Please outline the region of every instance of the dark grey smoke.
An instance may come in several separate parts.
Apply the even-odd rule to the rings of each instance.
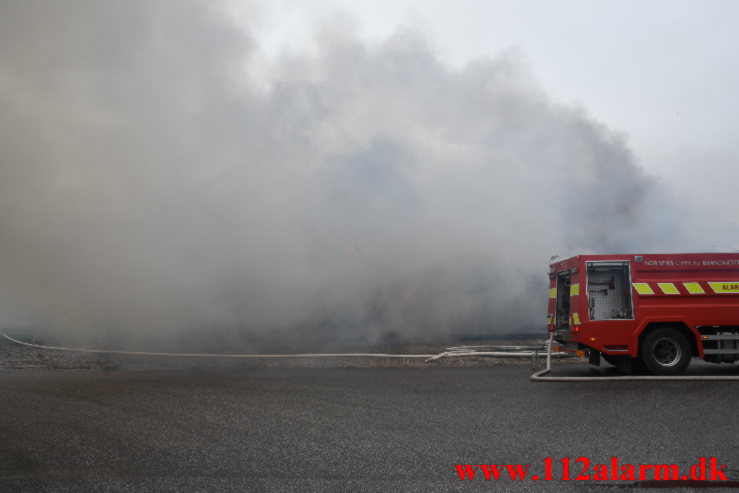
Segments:
[[[621,138],[577,108],[556,103],[544,93],[516,54],[478,60],[459,71],[444,65],[418,36],[404,32],[373,46],[329,26],[321,36],[317,56],[286,56],[258,67],[258,43],[201,2],[4,1],[0,6],[0,290],[1,302],[62,333],[131,346],[197,339],[204,334],[224,334],[256,351],[277,342],[303,347],[353,340],[376,342],[388,338],[427,340],[457,334],[539,330],[545,314],[546,265],[550,255],[647,249],[668,237],[670,220],[652,220],[658,190],[645,176]]]

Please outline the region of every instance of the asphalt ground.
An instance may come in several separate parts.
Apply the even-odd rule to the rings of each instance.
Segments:
[[[593,463],[609,464],[613,456],[622,464],[676,464],[686,470],[702,456],[717,457],[732,484],[708,491],[737,491],[739,484],[739,382],[622,382],[532,383],[528,379],[532,369],[527,364],[457,367],[282,368],[203,363],[180,368],[157,368],[154,361],[135,368],[130,364],[123,370],[120,364],[107,364],[95,369],[5,369],[0,372],[0,491],[574,491],[621,491],[650,486],[671,486],[658,491],[689,491],[705,485],[619,481],[559,481],[562,458],[586,457]],[[455,464],[531,464],[529,474],[543,474],[545,457],[553,457],[554,481],[459,480]],[[558,365],[554,374],[612,374],[610,368],[593,371],[585,364]],[[721,366],[693,363],[692,373],[739,374],[739,365]],[[572,477],[580,472],[573,463]]]

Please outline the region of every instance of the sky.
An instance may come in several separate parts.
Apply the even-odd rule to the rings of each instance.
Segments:
[[[130,2],[7,0],[0,9],[0,326],[22,320],[91,346],[221,351],[334,350],[352,344],[375,345],[397,340],[438,341],[465,335],[534,331],[544,326],[548,259],[586,253],[729,251],[739,250],[739,229],[734,199],[739,151],[731,134],[736,122],[736,35],[729,30],[738,8],[726,3],[644,2],[233,2],[134,0]]]
[[[423,34],[438,57],[458,67],[477,59],[512,51],[521,55],[539,83],[555,100],[577,105],[626,139],[642,167],[667,185],[680,201],[701,209],[701,214],[719,215],[733,233],[712,232],[715,237],[696,247],[713,250],[725,245],[739,250],[739,214],[722,205],[734,201],[735,184],[739,179],[739,140],[735,137],[739,122],[739,33],[736,28],[739,17],[739,3],[729,0],[637,0],[595,1],[582,0],[452,1],[341,1],[311,0],[302,2],[276,1],[263,9],[259,23],[253,23],[242,2],[231,3],[231,11],[243,24],[257,25],[262,49],[271,55],[286,51],[310,51],[317,33],[323,24],[339,17],[366,40],[377,42],[400,30],[411,30]]]

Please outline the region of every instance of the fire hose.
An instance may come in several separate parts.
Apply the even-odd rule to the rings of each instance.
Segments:
[[[447,357],[480,356],[497,357],[529,357],[538,358],[539,353],[543,350],[543,346],[463,346],[451,347],[439,354],[400,354],[378,353],[307,353],[285,354],[233,354],[211,353],[183,353],[161,352],[129,351],[102,349],[76,348],[43,345],[22,341],[12,337],[0,330],[0,334],[9,341],[24,346],[48,350],[86,353],[149,356],[204,358],[249,358],[253,359],[288,358],[329,358],[354,357],[377,358],[423,358],[428,362]],[[496,349],[491,351],[479,351],[483,348]],[[560,354],[554,356],[571,356],[566,354]]]
[[[285,354],[231,354],[209,353],[183,353],[161,352],[129,351],[49,346],[22,341],[12,337],[0,330],[0,334],[9,341],[21,345],[38,349],[85,353],[148,356],[205,358],[232,358],[255,359],[286,358],[330,358],[353,357],[378,358],[424,358],[427,363],[446,357],[478,356],[501,357],[532,357],[536,368],[542,347],[538,346],[463,346],[451,347],[439,354],[400,354],[378,353],[307,353]],[[553,341],[553,334],[551,333],[546,349],[546,367],[530,376],[530,381],[555,381],[559,382],[616,380],[621,381],[654,381],[661,380],[684,381],[739,381],[739,376],[667,376],[635,375],[586,377],[570,376],[547,376],[552,370],[552,357],[573,357],[565,353],[552,353]],[[491,351],[478,351],[484,348],[497,350]]]
[[[361,353],[310,353],[288,354],[231,354],[209,353],[183,353],[161,352],[129,351],[98,349],[76,348],[43,345],[26,342],[16,339],[0,331],[0,335],[10,341],[24,346],[48,350],[102,354],[178,357],[221,358],[307,358],[334,357],[371,357],[394,358],[428,358],[435,355],[403,354]]]

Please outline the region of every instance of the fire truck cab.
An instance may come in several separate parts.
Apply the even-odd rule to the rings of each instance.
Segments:
[[[731,363],[739,360],[739,253],[691,253],[686,254],[600,255],[580,255],[551,264],[547,327],[549,332],[554,332],[554,340],[570,350],[582,350],[589,355],[591,364],[600,364],[601,357],[623,371],[642,369],[657,375],[683,374],[693,356],[715,363]]]

